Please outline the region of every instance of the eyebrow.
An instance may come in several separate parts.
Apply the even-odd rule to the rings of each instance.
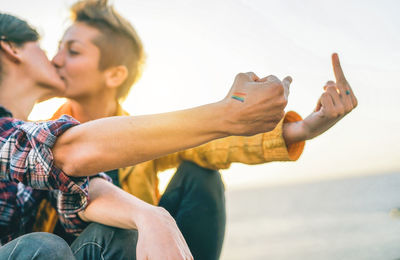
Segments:
[[[78,40],[68,40],[65,44],[65,45],[70,46],[74,43],[78,43],[82,45],[84,45],[84,43],[83,43]],[[58,43],[58,48],[60,48],[62,43],[62,41],[61,39]]]

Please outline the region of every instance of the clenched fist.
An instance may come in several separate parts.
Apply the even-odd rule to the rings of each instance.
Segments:
[[[227,106],[226,119],[230,125],[229,130],[229,135],[241,135],[248,136],[273,130],[283,117],[285,108],[288,102],[289,88],[292,79],[288,76],[282,81],[272,75],[266,77],[261,79],[251,71],[247,73],[239,73],[236,77],[232,87],[228,94],[223,101]]]

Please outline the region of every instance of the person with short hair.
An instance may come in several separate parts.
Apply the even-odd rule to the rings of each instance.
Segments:
[[[221,252],[224,237],[226,221],[224,185],[218,170],[229,168],[232,162],[258,164],[274,161],[294,161],[298,159],[304,148],[305,141],[320,135],[337,122],[357,105],[356,99],[347,83],[338,85],[333,82],[327,82],[326,91],[319,100],[317,109],[304,120],[295,112],[289,111],[272,131],[249,137],[229,137],[213,141],[203,145],[131,166],[107,172],[117,186],[147,202],[165,208],[175,219],[195,259],[218,259]],[[129,115],[122,108],[120,104],[141,74],[145,57],[142,43],[133,26],[110,5],[106,1],[87,0],[75,3],[71,8],[72,24],[66,31],[60,42],[59,51],[52,60],[67,86],[64,96],[68,98],[67,102],[61,106],[54,115],[53,120],[64,114],[71,115],[82,122],[118,115]],[[169,168],[178,168],[163,195],[158,190],[158,173]],[[233,97],[241,103],[244,96],[239,93]],[[337,56],[333,56],[335,67],[339,67]],[[336,91],[343,88],[341,95]],[[265,81],[270,78],[264,78],[257,81]]]

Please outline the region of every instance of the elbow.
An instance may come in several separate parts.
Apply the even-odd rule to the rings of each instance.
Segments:
[[[73,148],[76,146],[74,141],[76,138],[71,134],[71,130],[67,130],[66,132],[59,137],[54,145],[51,150],[53,157],[54,165],[61,170],[67,175],[73,177],[79,177],[79,173],[77,170],[79,166],[75,163],[74,157],[76,157],[76,148]]]
[[[72,157],[69,152],[67,152],[62,149],[54,149],[53,151],[54,165],[61,170],[67,175],[73,177],[80,177],[77,165]]]
[[[83,160],[76,159],[80,157],[79,156],[80,151],[75,149],[74,149],[73,145],[66,143],[60,142],[56,142],[56,143],[52,150],[53,156],[54,165],[61,170],[67,175],[73,177],[79,177],[86,176],[82,172],[78,171],[85,168],[81,165]]]
[[[87,176],[82,172],[78,170],[80,168],[78,167],[72,163],[66,163],[59,167],[59,169],[60,169],[67,175],[71,177],[82,177]],[[58,168],[57,164],[56,165]]]
[[[92,150],[85,147],[73,145],[57,145],[53,148],[53,152],[54,162],[55,166],[61,170],[67,175],[71,177],[84,177],[94,175],[101,171],[97,171],[99,167],[102,157]]]

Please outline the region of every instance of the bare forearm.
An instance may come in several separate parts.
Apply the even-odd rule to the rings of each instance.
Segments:
[[[269,76],[259,82],[256,82],[257,76],[252,73],[239,73],[228,95],[220,102],[181,111],[155,115],[132,117],[116,117],[97,120],[71,128],[58,138],[53,150],[55,165],[71,176],[83,176],[92,175],[100,172],[132,165],[174,152],[196,146],[218,138],[234,135],[248,136],[273,130],[283,117],[283,111],[287,103],[288,90],[291,79],[286,77],[283,82],[273,76]],[[239,99],[234,98],[236,94],[242,95]]]
[[[317,114],[313,113],[301,121],[286,123],[283,126],[283,137],[287,146],[288,146],[294,143],[309,140],[314,138],[324,133],[341,119],[341,117],[333,118],[335,117],[324,118],[320,118]]]
[[[78,213],[83,220],[126,229],[138,229],[139,235],[136,250],[138,259],[181,259],[183,251],[190,257],[190,251],[172,216],[163,208],[150,205],[136,198],[103,179],[97,178],[91,180],[89,187],[89,195],[91,199],[85,211]],[[182,258],[184,259],[191,259],[193,258]]]
[[[89,193],[90,201],[87,207],[84,211],[79,213],[79,215],[84,221],[91,222],[95,222],[111,226],[127,229],[137,229],[137,222],[140,222],[144,212],[149,210],[150,205],[140,200],[105,180],[100,178],[95,178],[90,181],[89,188]]]
[[[131,117],[114,117],[94,121],[71,128],[58,139],[53,149],[55,163],[69,175],[78,176],[90,175],[99,172],[136,164],[169,153],[196,146],[214,139],[226,136],[223,129],[219,113],[221,109],[217,103],[205,106],[181,111],[155,115]]]
[[[284,123],[282,129],[282,134],[284,139],[287,146],[289,146],[294,143],[303,141],[307,140],[307,135],[304,131],[304,128],[303,121],[297,121],[299,122],[294,122]]]

